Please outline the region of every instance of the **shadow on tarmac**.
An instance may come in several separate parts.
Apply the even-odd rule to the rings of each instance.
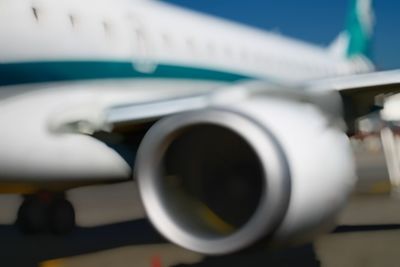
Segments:
[[[64,236],[56,236],[48,234],[34,235],[24,235],[18,231],[17,227],[10,225],[4,225],[0,226],[0,248],[1,266],[37,267],[39,263],[47,260],[70,257],[121,247],[148,244],[163,244],[167,242],[158,233],[146,219],[142,219],[133,221],[89,228],[76,228],[71,234]],[[183,264],[175,265],[180,267],[189,266],[193,267],[236,266],[276,266],[280,267],[293,266],[322,266],[318,260],[312,244],[308,244],[303,246],[278,251],[266,252],[259,248],[255,247],[229,256],[209,257],[204,258],[201,262],[189,265]],[[335,229],[331,235],[352,233],[372,232],[390,230],[400,230],[400,225],[395,224],[385,225],[340,226]]]
[[[40,262],[51,259],[62,258],[96,252],[104,250],[126,246],[130,246],[148,244],[161,244],[166,242],[145,218],[133,221],[109,225],[90,228],[76,228],[71,234],[64,236],[56,236],[48,234],[34,235],[22,235],[15,226],[8,226],[4,225],[0,226],[0,234],[1,238],[0,245],[1,266],[37,267]],[[186,266],[198,267],[215,266],[272,266],[321,266],[316,258],[312,245],[311,244],[286,250],[267,253],[256,248],[251,249],[235,254],[227,256],[211,257],[207,257],[201,262],[189,265],[180,264],[175,266],[183,267]]]

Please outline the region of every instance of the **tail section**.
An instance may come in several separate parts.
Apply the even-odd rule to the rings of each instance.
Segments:
[[[371,55],[370,53],[371,41],[373,33],[374,22],[374,18],[372,6],[372,0],[351,0],[350,8],[347,19],[346,30],[339,35],[337,39],[333,42],[330,48],[332,53],[351,58],[359,56],[362,56],[369,59]]]
[[[374,17],[372,9],[372,0],[351,0],[351,7],[347,23],[347,28],[346,30],[348,35],[349,41],[346,55],[349,57],[353,57],[358,55],[362,55],[370,59],[370,45],[373,32]]]

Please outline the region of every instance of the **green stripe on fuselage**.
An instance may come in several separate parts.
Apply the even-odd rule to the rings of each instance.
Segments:
[[[241,80],[252,79],[249,76],[228,72],[195,67],[161,64],[156,65],[154,71],[148,73],[138,71],[131,62],[99,61],[51,61],[47,62],[0,63],[0,86],[9,85],[33,83],[96,79],[117,79],[142,78],[188,79],[206,80],[230,82]]]

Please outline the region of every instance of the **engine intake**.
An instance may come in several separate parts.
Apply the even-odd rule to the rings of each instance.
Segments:
[[[306,236],[330,222],[333,216],[343,204],[354,182],[353,168],[351,154],[346,138],[342,132],[326,124],[326,120],[318,110],[305,104],[275,100],[248,100],[236,106],[220,106],[176,115],[162,120],[154,125],[146,135],[139,149],[135,170],[143,202],[150,219],[159,231],[170,240],[186,248],[208,254],[223,254],[233,252],[246,247],[264,237],[273,242]]]

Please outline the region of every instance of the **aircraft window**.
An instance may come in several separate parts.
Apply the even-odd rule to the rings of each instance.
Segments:
[[[321,70],[322,75],[326,75],[328,72],[327,66],[325,64],[321,64],[320,70]]]
[[[227,46],[225,46],[224,50],[225,54],[227,57],[231,57],[232,55],[232,51],[231,47]]]
[[[72,27],[74,27],[76,22],[76,21],[75,17],[71,14],[67,17],[69,17],[69,21],[70,21]]]
[[[39,13],[37,8],[33,7],[32,8],[32,12],[36,21],[39,21]]]
[[[260,53],[255,53],[254,55],[254,59],[256,63],[257,64],[261,65],[263,63],[262,56]]]
[[[214,43],[213,42],[209,42],[207,45],[207,50],[208,54],[212,56],[213,54],[214,56],[215,52],[216,48]]]
[[[265,55],[260,53],[259,58],[259,62],[261,66],[265,66],[266,64]]]
[[[195,52],[195,44],[193,39],[191,38],[187,38],[186,41],[187,48],[193,52],[194,50]]]
[[[258,54],[257,53],[253,53],[252,56],[252,61],[255,63],[259,62],[258,61]]]
[[[135,37],[134,35],[136,45],[136,49],[138,53],[142,56],[147,57],[151,55],[154,50],[154,47],[152,42],[152,38],[151,31],[150,33],[147,29],[139,28],[135,28],[134,31]]]
[[[321,65],[318,63],[317,62],[315,70],[315,74],[320,75],[318,74],[323,74],[324,72],[323,65]]]
[[[258,56],[258,60],[259,64],[263,66],[265,62],[264,57],[264,56],[261,52]]]
[[[161,36],[163,43],[168,46],[171,46],[172,40],[171,42],[171,37],[166,33],[162,33]]]
[[[313,73],[314,75],[318,75],[321,71],[321,67],[317,62],[314,68]]]
[[[246,61],[248,59],[248,55],[246,50],[244,49],[243,48],[240,55],[241,59],[242,60]]]
[[[283,63],[281,58],[276,58],[276,63],[275,61],[278,70],[281,70],[283,66]]]
[[[140,40],[144,39],[144,35],[143,31],[139,29],[135,29],[134,31],[136,39],[139,41],[142,41]]]
[[[263,63],[267,68],[270,64],[269,56],[265,55],[263,55]]]
[[[329,65],[328,68],[328,73],[332,75],[334,75],[336,71],[335,67],[333,65]]]
[[[111,24],[106,21],[103,21],[102,24],[103,28],[106,33],[110,32],[110,27],[111,29],[110,25]]]
[[[308,72],[311,73],[313,73],[315,69],[315,66],[314,66],[310,64],[309,66],[308,64],[309,69],[308,67]]]
[[[236,51],[235,47],[232,47],[231,50],[230,54],[231,52],[231,58],[235,58],[236,57],[238,53]]]

